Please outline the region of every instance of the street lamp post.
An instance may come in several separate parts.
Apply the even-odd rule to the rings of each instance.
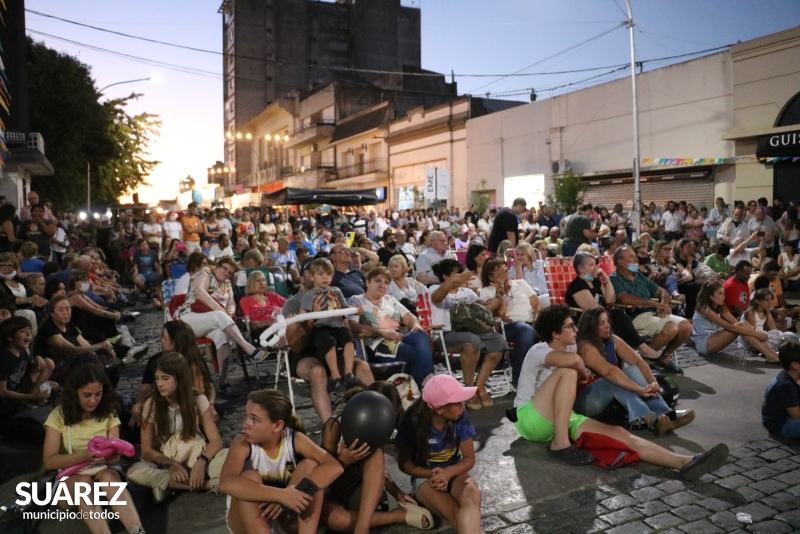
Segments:
[[[98,94],[102,94],[107,89],[111,87],[123,84],[133,83],[145,81],[152,81],[156,82],[160,79],[158,75],[153,75],[143,78],[135,79],[117,82],[107,85],[98,90]],[[91,187],[90,183],[91,175],[89,162],[87,162],[87,214],[91,214]]]

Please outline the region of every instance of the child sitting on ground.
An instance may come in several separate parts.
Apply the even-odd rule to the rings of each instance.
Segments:
[[[742,321],[745,321],[754,326],[756,331],[768,333],[769,339],[761,347],[768,351],[763,355],[769,363],[778,363],[779,359],[776,350],[782,340],[782,332],[776,328],[774,320],[770,311],[773,305],[774,297],[770,289],[759,289],[754,292],[748,307],[745,311],[742,317]],[[739,336],[738,345],[744,348],[749,348],[750,346],[742,336]]]
[[[58,388],[57,383],[47,381],[56,366],[51,359],[31,356],[29,350],[32,334],[30,321],[22,317],[11,317],[0,324],[0,395],[0,422],[4,422],[9,418],[27,409],[29,403],[34,403],[48,399],[53,391]]]
[[[317,319],[315,323],[313,333],[308,346],[309,351],[314,353],[319,359],[325,361],[330,372],[331,380],[328,384],[328,391],[343,394],[346,389],[363,385],[353,373],[355,354],[355,343],[346,321],[346,316]],[[303,296],[301,303],[301,312],[312,312],[315,298],[320,294],[324,295],[326,301],[325,310],[332,310],[348,308],[344,295],[339,288],[330,286],[335,271],[332,264],[327,258],[319,258],[312,261],[308,267],[314,281],[314,288],[307,291]],[[343,359],[342,374],[339,369],[336,353],[331,347],[342,347]]]
[[[341,465],[303,433],[302,424],[292,413],[293,408],[286,394],[276,390],[261,390],[249,393],[242,433],[234,438],[221,472],[220,490],[229,496],[226,522],[230,531],[235,534],[254,532],[296,532],[300,534],[317,533],[323,502],[323,490],[343,472]]]
[[[475,454],[473,438],[475,431],[463,403],[476,394],[477,387],[464,387],[454,378],[443,373],[430,379],[423,390],[422,395],[408,410],[401,421],[396,439],[399,452],[398,465],[403,472],[410,475],[415,498],[433,512],[446,519],[456,530],[458,534],[483,534],[480,511],[482,495],[475,480],[468,473],[475,464]]]
[[[770,383],[766,389],[764,403],[762,407],[762,424],[771,434],[785,438],[794,439],[800,439],[800,343],[793,341],[786,341],[779,347],[779,358],[783,369]]]

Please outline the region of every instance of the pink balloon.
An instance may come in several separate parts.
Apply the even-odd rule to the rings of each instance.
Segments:
[[[135,449],[133,445],[126,441],[115,438],[108,438],[100,436],[95,436],[89,442],[87,447],[94,457],[106,458],[117,453],[121,454],[127,457],[132,457],[135,453]],[[76,464],[62,470],[58,473],[57,480],[61,480],[77,473],[85,467],[91,465],[92,461],[87,460]]]
[[[67,468],[63,469],[58,473],[57,478],[58,481],[62,480],[68,477],[77,473],[85,467],[92,464],[92,462],[87,460],[76,464]]]

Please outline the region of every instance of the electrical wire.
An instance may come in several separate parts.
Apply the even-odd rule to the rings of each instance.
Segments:
[[[578,43],[552,55],[535,62],[534,63],[516,71],[512,74],[520,73],[532,67],[559,56],[602,37],[624,26],[626,22],[617,24],[613,27],[584,41]],[[479,90],[499,82],[509,77],[508,74],[496,80],[482,85],[472,90],[473,93]]]

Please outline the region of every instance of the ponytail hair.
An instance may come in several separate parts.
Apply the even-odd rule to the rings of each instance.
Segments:
[[[250,392],[246,400],[262,407],[273,422],[284,421],[284,426],[298,432],[305,433],[302,421],[293,414],[293,407],[288,397],[280,391],[271,389],[264,389]]]
[[[415,465],[424,467],[428,464],[429,448],[429,430],[436,411],[419,397],[406,411],[401,418],[400,426],[407,425],[414,430],[414,444],[412,454],[412,459]],[[449,419],[445,421],[445,443],[451,443],[455,442],[455,435],[454,422]]]

